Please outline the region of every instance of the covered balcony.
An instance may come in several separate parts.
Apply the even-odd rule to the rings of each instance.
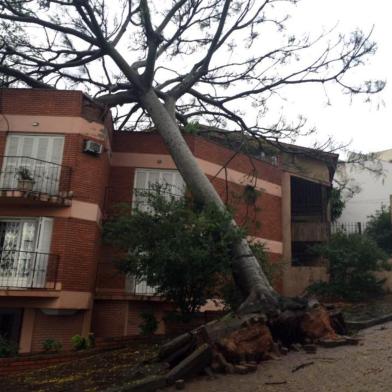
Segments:
[[[71,183],[72,171],[71,167],[59,164],[25,156],[8,156],[0,156],[2,164],[0,172],[0,199],[2,204],[21,205],[50,206],[70,206],[73,194],[70,189]]]
[[[58,277],[59,256],[52,254],[28,251],[20,249],[10,249],[0,248],[0,296],[3,291],[14,290],[55,290]]]

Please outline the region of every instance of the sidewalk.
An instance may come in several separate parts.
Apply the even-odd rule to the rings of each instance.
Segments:
[[[214,380],[209,380],[205,377],[199,378],[186,385],[186,392],[254,392],[258,391],[269,392],[344,392],[348,391],[367,392],[392,391],[392,321],[383,325],[379,325],[361,332],[359,336],[363,338],[363,342],[357,346],[347,346],[327,349],[319,347],[316,354],[307,354],[303,352],[292,352],[278,360],[262,362],[255,373],[246,375],[220,375]],[[291,372],[294,368],[310,362],[314,362],[294,372]]]

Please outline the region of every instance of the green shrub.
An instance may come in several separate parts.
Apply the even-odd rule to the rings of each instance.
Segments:
[[[343,210],[345,206],[345,202],[342,197],[342,192],[341,190],[336,188],[331,188],[330,199],[331,217],[331,221],[334,222],[342,215]]]
[[[47,352],[58,352],[62,349],[62,345],[60,342],[53,339],[45,339],[47,340],[43,341],[42,346],[43,350]]]
[[[328,260],[328,270],[330,277],[330,282],[319,282],[315,283],[308,288],[308,292],[325,297],[331,297],[354,301],[361,300],[384,293],[382,288],[383,280],[379,280],[374,276],[373,272],[388,268],[386,262],[387,256],[377,245],[374,241],[366,236],[358,234],[348,234],[340,232],[331,236],[331,240],[327,243],[313,247],[313,252],[318,255]]]
[[[87,338],[80,335],[74,335],[71,339],[72,344],[74,349],[78,351],[90,348],[93,348],[95,345],[95,339],[94,334],[90,333]]]
[[[125,260],[120,263],[122,271],[141,280],[145,279],[148,285],[156,288],[157,292],[176,304],[183,315],[192,314],[205,304],[207,299],[216,297],[217,280],[222,275],[231,273],[231,265],[234,259],[233,245],[244,236],[244,232],[231,224],[233,218],[231,214],[213,205],[200,206],[191,199],[171,196],[161,187],[156,186],[152,191],[143,194],[150,207],[149,211],[135,210],[122,206],[112,218],[104,225],[104,237],[106,241],[126,254]]]
[[[142,312],[141,311],[140,316],[143,320],[143,321],[140,325],[139,323],[139,327],[141,334],[141,335],[148,336],[153,335],[156,331],[159,325],[158,321],[153,313],[151,312],[145,311],[147,312]]]
[[[0,335],[0,358],[16,356],[18,352],[18,345],[14,342]]]
[[[374,240],[380,248],[384,250],[388,255],[392,255],[392,231],[391,216],[389,210],[384,206],[373,215],[371,215],[366,228],[365,233],[366,235]]]

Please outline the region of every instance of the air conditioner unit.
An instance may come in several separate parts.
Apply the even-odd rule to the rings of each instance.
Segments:
[[[83,152],[94,155],[98,155],[102,153],[103,149],[103,147],[101,144],[91,140],[85,140],[84,145]]]

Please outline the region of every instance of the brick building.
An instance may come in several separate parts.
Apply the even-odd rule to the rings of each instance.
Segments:
[[[165,333],[163,317],[171,305],[155,295],[152,288],[120,273],[113,263],[112,250],[101,244],[101,223],[113,205],[119,202],[135,202],[134,189],[147,187],[152,182],[167,182],[183,192],[185,185],[159,135],[153,132],[127,133],[114,132],[110,114],[79,91],[61,91],[21,89],[2,89],[0,94],[0,333],[19,342],[20,352],[41,351],[44,339],[58,339],[66,349],[70,347],[70,337],[76,334],[87,335],[91,330],[98,337],[121,336],[137,334],[141,311],[152,310],[160,321],[158,333]],[[338,156],[297,147],[267,157],[256,148],[247,154],[236,152],[234,147],[218,137],[186,136],[186,140],[200,166],[210,179],[225,202],[235,206],[237,222],[241,223],[246,219],[251,222],[249,232],[250,240],[264,242],[272,261],[283,261],[286,265],[278,289],[287,294],[297,294],[313,279],[323,278],[306,254],[306,246],[328,239],[329,232],[328,194]],[[251,208],[243,198],[249,185],[261,193]]]

